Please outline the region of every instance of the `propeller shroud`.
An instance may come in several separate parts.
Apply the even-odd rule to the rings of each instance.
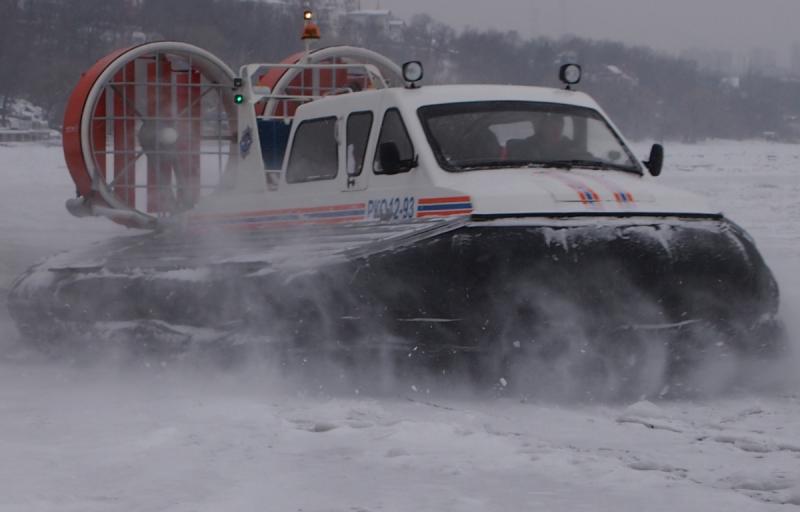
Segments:
[[[192,208],[201,196],[217,187],[228,166],[233,163],[237,144],[237,113],[233,99],[233,71],[214,55],[193,45],[177,42],[152,42],[117,51],[103,58],[84,73],[69,99],[65,113],[63,143],[66,162],[80,197],[93,208],[104,208],[119,212],[112,220],[131,227],[153,227],[163,218]]]

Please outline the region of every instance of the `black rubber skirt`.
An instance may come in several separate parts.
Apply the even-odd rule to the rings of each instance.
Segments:
[[[18,280],[9,296],[8,307],[22,334],[37,344],[53,347],[70,341],[98,343],[129,337],[151,348],[181,349],[198,343],[211,345],[258,339],[302,351],[386,349],[428,354],[435,358],[457,353],[509,353],[520,348],[546,355],[579,337],[588,344],[621,346],[629,338],[656,336],[675,347],[722,343],[743,351],[767,350],[778,333],[779,287],[751,239],[740,227],[723,218],[650,217],[636,218],[591,217],[482,219],[390,243],[329,250],[337,235],[279,243],[282,259],[206,261],[196,256],[188,263],[171,264],[163,236],[139,237],[115,246],[114,261],[64,263],[63,254],[36,266]],[[174,252],[186,246],[170,242]],[[126,251],[137,256],[126,262]]]

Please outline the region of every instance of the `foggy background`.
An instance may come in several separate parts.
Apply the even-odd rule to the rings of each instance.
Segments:
[[[760,52],[772,53],[778,65],[790,65],[794,45],[800,44],[800,35],[797,31],[797,20],[800,15],[800,3],[794,0],[766,0],[759,2],[747,0],[505,0],[486,2],[441,0],[361,0],[362,9],[381,8],[390,10],[399,17],[407,18],[422,11],[457,28],[474,27],[483,29],[516,30],[524,37],[559,37],[569,34],[595,39],[609,39],[636,45],[644,45],[678,55],[694,48],[719,52],[732,60],[732,64],[744,66]]]
[[[492,2],[433,0],[312,0],[324,36],[320,46],[342,43],[366,46],[399,61],[421,59],[426,66],[428,83],[485,82],[559,86],[556,77],[558,65],[573,60],[584,66],[585,78],[579,88],[593,95],[631,139],[698,141],[707,138],[760,138],[793,142],[800,140],[800,40],[795,27],[800,5],[792,0],[769,0],[758,3],[739,0],[670,1],[642,0],[497,0]],[[23,98],[42,108],[52,127],[59,127],[68,95],[82,71],[111,50],[151,40],[174,39],[193,43],[217,54],[234,68],[249,62],[278,61],[301,48],[300,40],[302,0],[0,0],[0,124],[8,126],[10,98]]]

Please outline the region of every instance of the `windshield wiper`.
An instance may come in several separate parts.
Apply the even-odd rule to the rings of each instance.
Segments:
[[[465,171],[484,169],[513,168],[556,168],[569,170],[573,168],[579,168],[601,170],[619,170],[629,172],[638,172],[635,168],[601,161],[580,159],[574,159],[570,160],[555,160],[549,161],[527,160],[507,160],[485,161],[470,163],[465,162],[460,165],[453,165],[452,170]]]
[[[601,170],[618,170],[630,172],[636,172],[636,169],[631,167],[602,161],[582,159],[573,159],[569,160],[558,160],[535,162],[538,164],[542,164],[542,166],[566,169],[579,168]]]
[[[461,165],[457,165],[456,168],[461,171],[466,170],[504,168],[527,167],[545,167],[542,163],[529,160],[498,160],[494,161],[483,161],[472,163],[466,163]]]

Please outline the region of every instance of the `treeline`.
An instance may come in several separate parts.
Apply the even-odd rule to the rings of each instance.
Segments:
[[[756,75],[721,77],[699,69],[694,63],[659,53],[647,48],[576,38],[555,40],[546,38],[524,39],[514,32],[465,30],[460,32],[425,15],[414,16],[406,26],[389,28],[381,18],[365,21],[323,10],[319,12],[324,44],[346,43],[366,46],[400,61],[415,59],[424,61],[428,82],[464,82],[557,85],[557,68],[563,62],[576,61],[583,65],[585,78],[579,88],[593,95],[629,137],[694,140],[710,137],[743,138],[767,136],[795,140],[800,134],[800,82]],[[0,96],[25,98],[44,108],[55,126],[59,124],[68,95],[83,70],[111,50],[145,40],[164,39],[184,40],[212,51],[235,68],[249,61],[277,61],[301,48],[299,37],[303,0],[289,0],[284,4],[237,0],[0,0]]]

